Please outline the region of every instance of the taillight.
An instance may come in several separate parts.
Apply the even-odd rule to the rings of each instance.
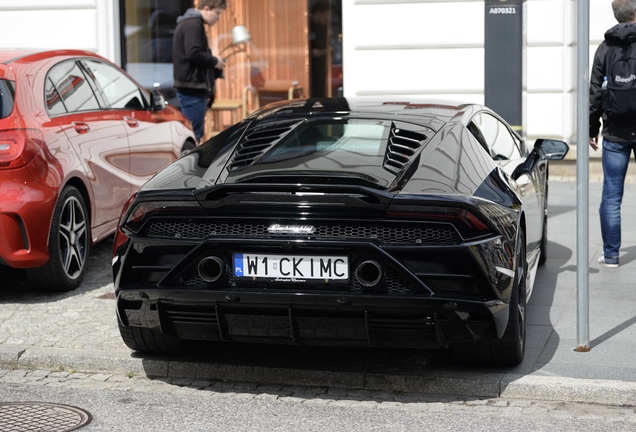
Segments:
[[[127,212],[131,205],[134,201],[137,195],[137,193],[133,193],[126,202],[123,207],[120,216],[118,226],[121,226],[124,218]]]
[[[427,207],[411,207],[402,209],[401,206],[393,206],[387,213],[387,217],[394,218],[416,219],[421,221],[436,222],[444,222],[453,224],[464,238],[473,238],[482,236],[490,233],[490,228],[476,215],[470,211],[462,208],[448,207],[437,207],[433,206]]]
[[[42,133],[36,129],[10,129],[6,130],[0,130],[0,169],[12,169],[22,167],[26,165],[40,152],[44,141]]]
[[[112,258],[115,259],[120,253],[119,249],[123,246],[129,241],[129,237],[118,227],[115,234],[114,243],[113,247]],[[113,265],[114,263],[116,261],[113,261]]]
[[[115,259],[119,254],[119,249],[123,246],[129,241],[129,237],[122,231],[121,226],[123,219],[129,208],[132,203],[138,194],[134,192],[126,202],[123,207],[122,211],[120,215],[119,221],[115,235],[113,250],[112,255],[114,265]]]
[[[131,211],[126,214],[123,224],[126,228],[137,233],[145,221],[152,216],[180,216],[198,214],[204,215],[204,211],[197,201],[142,201],[137,203]],[[131,205],[132,199],[127,204],[125,209]]]

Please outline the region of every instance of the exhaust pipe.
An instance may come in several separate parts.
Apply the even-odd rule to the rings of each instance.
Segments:
[[[377,285],[382,278],[383,273],[381,265],[375,261],[369,260],[363,262],[359,265],[355,271],[355,275],[360,284],[366,287],[373,287]]]
[[[204,257],[199,263],[198,266],[198,272],[202,279],[207,282],[214,282],[220,279],[225,273],[225,262],[221,258],[214,256]]]

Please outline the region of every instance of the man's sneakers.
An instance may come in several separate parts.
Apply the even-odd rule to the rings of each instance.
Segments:
[[[605,257],[602,253],[598,259],[598,262],[609,268],[615,268],[619,267],[619,259],[618,257],[614,257],[610,258],[611,257]]]

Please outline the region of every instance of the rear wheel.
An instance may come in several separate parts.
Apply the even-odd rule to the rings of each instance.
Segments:
[[[548,176],[547,167],[546,169],[546,182],[544,188],[544,208],[543,229],[542,236],[540,244],[540,254],[538,264],[541,265],[545,264],[547,260],[547,253],[548,231],[548,185],[547,180]]]
[[[42,267],[27,270],[27,276],[34,287],[40,289],[57,292],[69,291],[79,286],[86,272],[87,266],[87,260],[90,248],[90,238],[87,208],[84,199],[78,189],[72,186],[68,186],[62,190],[54,211],[49,238],[49,261]]]
[[[547,206],[544,211],[543,231],[541,240],[540,245],[540,254],[538,264],[541,265],[545,264],[547,261],[547,253],[548,225],[548,221]]]
[[[161,331],[138,327],[126,327],[118,320],[120,333],[125,344],[132,350],[149,353],[166,354],[177,354],[187,351],[186,345],[181,339],[163,335]]]
[[[526,258],[525,239],[522,232],[518,238],[517,253],[517,264],[515,285],[511,296],[509,309],[510,311],[508,324],[501,340],[495,340],[491,341],[495,365],[512,366],[519,364],[523,360],[525,351],[526,325],[526,281],[527,265]]]
[[[517,242],[515,280],[509,304],[509,318],[507,326],[501,339],[487,339],[464,343],[455,344],[451,346],[451,351],[454,361],[461,364],[492,366],[516,366],[524,359],[526,332],[526,274],[527,270],[525,238],[521,230]]]

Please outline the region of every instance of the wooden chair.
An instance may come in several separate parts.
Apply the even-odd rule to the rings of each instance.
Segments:
[[[225,129],[225,126],[221,120],[221,113],[231,111],[231,124],[235,124],[245,117],[244,102],[240,99],[220,99],[215,101],[208,111],[207,122],[208,130],[212,136]]]
[[[252,66],[251,75],[251,85],[245,88],[243,94],[243,113],[244,117],[248,114],[249,94],[251,93],[253,100],[254,111],[259,108],[272,102],[288,99],[288,100],[305,97],[303,87],[298,85],[298,80],[266,80],[258,68]]]

